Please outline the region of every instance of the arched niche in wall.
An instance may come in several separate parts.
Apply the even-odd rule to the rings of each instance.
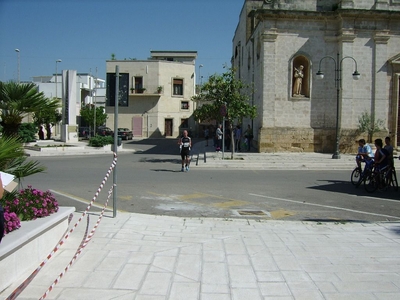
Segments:
[[[297,55],[292,59],[291,70],[291,75],[292,81],[291,89],[290,94],[291,92],[291,97],[298,98],[310,98],[310,61],[306,56],[302,55]]]

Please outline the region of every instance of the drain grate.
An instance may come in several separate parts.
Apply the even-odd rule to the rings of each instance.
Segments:
[[[241,215],[268,215],[263,211],[239,211],[237,212]]]

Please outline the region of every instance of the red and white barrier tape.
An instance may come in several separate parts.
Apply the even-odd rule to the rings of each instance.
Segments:
[[[36,270],[19,286],[5,299],[7,300],[13,300],[17,298],[20,294],[33,279],[37,274],[50,259],[59,249],[69,237],[90,209],[93,203],[94,203],[116,165],[117,161],[117,154],[114,152],[113,154],[114,158],[105,176],[95,194],[90,203],[79,219],[69,231],[65,235],[56,246],[52,251],[46,258],[46,259],[42,261]],[[105,206],[102,211],[103,214],[111,193],[115,185],[113,185],[109,193]],[[80,245],[77,252],[78,252],[81,247]],[[82,245],[86,245],[85,241]]]
[[[48,289],[42,296],[39,300],[45,299],[47,296],[55,286],[61,279],[69,269],[76,260],[81,253],[84,248],[86,247],[93,236],[104,214],[105,209],[107,208],[108,202],[112,194],[114,188],[114,184],[110,189],[109,191],[109,195],[108,196],[105,204],[95,225],[91,231],[91,232],[79,247],[75,253],[75,254],[67,266],[65,267],[63,272],[59,274],[59,275]]]

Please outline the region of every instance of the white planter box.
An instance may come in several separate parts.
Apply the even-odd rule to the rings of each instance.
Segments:
[[[60,207],[58,212],[47,217],[41,218],[31,221],[27,221],[21,222],[21,227],[17,230],[11,232],[4,237],[0,245],[0,279],[0,292],[12,284],[28,271],[34,271],[39,265],[54,248],[64,235],[68,229],[68,216],[75,211],[75,207]]]

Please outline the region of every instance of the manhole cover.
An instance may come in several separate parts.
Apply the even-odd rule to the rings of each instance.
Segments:
[[[266,213],[262,211],[239,211],[237,212],[241,215],[266,215]]]

